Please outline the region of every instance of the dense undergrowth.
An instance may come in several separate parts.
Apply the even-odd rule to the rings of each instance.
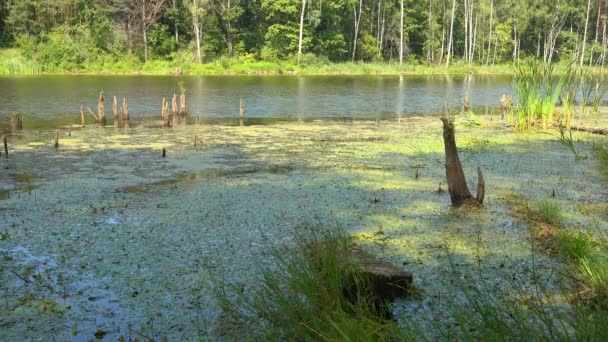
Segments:
[[[86,74],[136,74],[169,75],[175,74],[178,68],[183,75],[245,75],[268,74],[274,75],[291,74],[316,75],[383,75],[418,74],[513,74],[518,71],[512,64],[478,65],[457,62],[447,67],[443,65],[429,65],[407,63],[400,65],[396,62],[353,62],[333,63],[325,59],[307,54],[300,64],[291,59],[279,61],[258,60],[248,55],[238,58],[221,58],[217,60],[200,64],[194,62],[184,54],[179,54],[172,60],[152,60],[146,63],[141,62],[137,57],[131,55],[113,56],[108,55],[95,58],[86,58],[62,59],[58,61],[52,57],[53,52],[47,52],[50,57],[39,56],[32,52],[28,54],[19,49],[0,49],[0,75],[16,75],[81,73]],[[556,72],[561,73],[566,70],[564,66],[558,66]],[[589,73],[600,73],[600,68],[591,68]]]

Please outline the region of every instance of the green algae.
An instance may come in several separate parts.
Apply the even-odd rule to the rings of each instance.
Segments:
[[[0,250],[9,251],[24,245],[33,256],[54,258],[57,264],[49,274],[64,274],[70,308],[58,317],[42,318],[30,313],[8,313],[1,336],[10,339],[16,336],[66,338],[72,334],[66,327],[77,325],[79,334],[91,337],[100,329],[116,339],[131,327],[142,328],[153,318],[157,335],[192,341],[200,331],[191,323],[194,316],[203,320],[212,337],[221,314],[207,287],[210,271],[223,273],[227,282],[246,285],[256,280],[255,263],[264,260],[272,246],[292,243],[293,227],[316,220],[328,225],[337,224],[358,237],[358,243],[382,258],[414,273],[417,288],[423,289],[422,299],[399,301],[395,306],[396,316],[407,314],[423,326],[430,309],[418,309],[422,305],[442,311],[449,322],[450,304],[437,298],[449,296],[452,273],[448,255],[465,275],[481,267],[488,278],[497,279],[507,274],[522,281],[532,275],[529,226],[513,218],[506,196],[513,193],[532,203],[555,192],[562,207],[564,225],[583,226],[594,221],[598,227],[608,227],[608,218],[601,209],[606,201],[601,174],[592,160],[575,161],[558,141],[558,131],[516,133],[495,121],[493,127],[466,127],[459,120],[456,135],[469,185],[474,188],[478,164],[486,176],[487,208],[473,212],[449,208],[449,195],[436,192],[440,181],[446,186],[441,128],[439,118],[416,118],[399,121],[336,121],[282,122],[261,126],[200,125],[165,129],[138,127],[130,129],[73,129],[71,137],[61,137],[59,150],[52,149],[53,131],[35,133],[25,131],[13,140],[11,158],[2,162],[12,176],[0,173],[0,189],[11,189],[11,197],[0,198],[0,229],[7,228],[12,240],[0,242]],[[546,275],[561,267],[560,262],[548,256],[537,256],[535,272]],[[4,284],[9,284],[10,303],[24,296],[14,275],[3,272]],[[43,177],[30,179],[35,196],[23,196],[16,185],[29,182],[19,169]],[[574,132],[583,152],[590,154],[590,134]],[[63,303],[51,293],[42,291],[39,295]],[[91,323],[91,318],[106,315],[108,319]],[[18,270],[21,264],[18,258],[10,265]],[[160,157],[162,147],[168,150],[167,158]],[[608,123],[606,115],[592,120]],[[203,143],[195,148],[193,143],[195,136]],[[413,166],[421,166],[417,180]],[[558,290],[557,280],[549,283]],[[48,141],[45,146],[31,142]],[[468,275],[471,282],[480,280]]]

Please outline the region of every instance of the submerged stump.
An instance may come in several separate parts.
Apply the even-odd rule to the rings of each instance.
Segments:
[[[97,116],[99,125],[104,126],[106,125],[106,120],[104,104],[104,99],[103,92],[100,92],[99,98],[98,101],[98,114]]]
[[[11,130],[14,132],[19,131],[23,129],[23,123],[21,118],[21,114],[16,112],[13,112],[11,115]]]
[[[119,127],[120,119],[120,115],[118,111],[118,108],[117,99],[115,95],[113,98],[113,117],[114,127],[117,128]]]

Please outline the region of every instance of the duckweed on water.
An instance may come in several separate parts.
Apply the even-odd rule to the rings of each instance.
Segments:
[[[294,228],[305,222],[324,222],[357,236],[357,244],[378,257],[413,273],[420,296],[399,300],[391,307],[401,326],[412,325],[436,338],[443,335],[431,322],[435,321],[456,330],[459,319],[458,305],[468,302],[466,295],[454,289],[454,266],[458,271],[457,282],[480,289],[488,281],[511,302],[517,300],[505,278],[518,283],[527,292],[536,289],[531,279],[543,278],[545,288],[559,293],[562,280],[556,275],[564,266],[563,260],[539,253],[532,259],[528,221],[516,219],[507,198],[514,193],[530,205],[555,193],[563,212],[560,221],[565,227],[590,227],[593,221],[598,231],[606,231],[608,220],[602,207],[606,202],[605,184],[595,159],[574,161],[553,134],[515,133],[496,124],[492,127],[468,127],[459,122],[456,134],[466,175],[474,175],[478,164],[486,177],[486,209],[470,212],[450,208],[448,193],[437,193],[437,185],[445,179],[441,122],[436,118],[414,118],[398,121],[343,121],[283,122],[265,126],[200,125],[164,130],[142,127],[127,129],[72,129],[72,137],[63,137],[60,150],[51,148],[55,130],[27,131],[11,137],[12,157],[1,161],[0,188],[10,190],[10,196],[0,196],[0,231],[7,231],[11,239],[0,241],[0,253],[11,257],[1,265],[0,299],[9,305],[0,305],[0,339],[71,339],[73,325],[80,339],[91,339],[98,330],[106,332],[105,339],[134,338],[140,334],[179,340],[220,337],[222,311],[210,284],[211,274],[220,274],[227,283],[252,291],[261,282],[256,265],[271,258],[274,248],[294,245]],[[44,270],[45,284],[34,295],[70,307],[62,313],[41,315],[20,303],[25,296],[24,281],[16,276],[31,266]],[[14,176],[25,171],[33,175],[31,194],[19,188]],[[572,133],[576,140],[589,141],[588,133]],[[423,165],[416,181],[413,165]],[[204,143],[195,149],[193,143],[195,135]],[[606,115],[589,119],[606,124]],[[169,151],[167,159],[159,156],[163,147]],[[579,147],[588,154],[588,143]],[[469,186],[475,187],[475,179],[469,179]]]

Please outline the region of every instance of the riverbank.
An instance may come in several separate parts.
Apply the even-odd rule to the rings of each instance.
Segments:
[[[61,74],[110,75],[175,75],[178,68],[182,75],[451,75],[474,74],[514,74],[513,65],[471,65],[459,63],[455,63],[447,67],[443,65],[428,66],[420,64],[376,63],[335,63],[312,61],[307,64],[301,65],[287,61],[277,62],[231,59],[222,59],[217,61],[201,64],[189,62],[167,61],[154,60],[147,63],[136,62],[131,57],[130,62],[124,61],[109,61],[105,64],[62,66],[45,66],[33,60],[28,60],[22,57],[17,49],[0,49],[0,75],[14,76],[21,75]]]
[[[72,128],[70,137],[62,128],[57,151],[52,145],[56,129],[28,130],[9,136],[10,158],[0,160],[5,172],[0,174],[0,233],[0,254],[3,259],[0,316],[0,339],[87,339],[100,336],[112,339],[151,336],[178,340],[213,339],[230,332],[213,292],[213,276],[252,294],[260,277],[256,267],[270,258],[272,247],[290,245],[301,225],[338,226],[351,234],[363,249],[413,274],[418,295],[395,303],[392,314],[404,324],[418,327],[429,339],[447,337],[442,334],[460,331],[456,313],[467,305],[454,286],[454,278],[467,287],[491,287],[495,293],[521,299],[510,286],[515,282],[523,292],[534,296],[540,282],[564,311],[569,304],[562,294],[571,273],[562,259],[535,251],[528,221],[514,213],[513,199],[532,208],[552,197],[560,209],[559,222],[569,231],[596,236],[607,233],[606,186],[592,151],[597,135],[573,132],[575,147],[584,158],[577,158],[559,139],[559,131],[515,133],[496,117],[480,126],[470,126],[460,118],[457,123],[457,140],[470,188],[475,188],[476,167],[483,169],[486,185],[486,209],[469,212],[450,208],[449,194],[436,192],[445,178],[441,123],[437,117],[390,120],[284,122],[260,126],[192,125],[163,130],[142,125],[127,129]],[[582,123],[607,126],[608,116],[604,113]],[[433,322],[441,322],[446,331],[437,330]],[[167,149],[167,158],[161,158],[161,148]]]

